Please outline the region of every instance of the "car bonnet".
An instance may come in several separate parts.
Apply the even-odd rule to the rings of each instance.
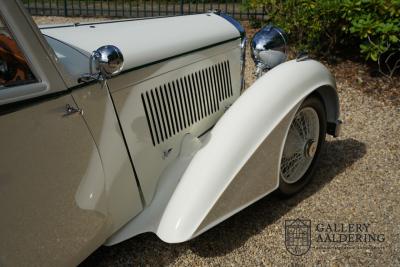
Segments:
[[[104,45],[113,45],[118,47],[122,51],[124,58],[124,70],[138,67],[216,44],[239,38],[240,34],[236,28],[229,22],[223,18],[213,13],[204,14],[161,18],[131,20],[107,21],[104,22],[53,26],[45,26],[40,29],[45,36],[50,37],[81,51],[88,56],[95,50]]]

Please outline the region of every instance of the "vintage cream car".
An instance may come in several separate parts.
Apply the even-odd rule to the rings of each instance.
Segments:
[[[252,54],[257,66],[257,81],[243,92],[246,36],[240,24],[228,16],[214,12],[197,15],[137,20],[125,20],[96,23],[37,27],[19,1],[3,1],[0,7],[0,231],[0,266],[43,266],[76,265],[102,244],[112,245],[144,232],[153,232],[166,242],[182,242],[193,238],[276,189],[287,195],[297,192],[308,182],[314,171],[326,134],[337,136],[340,128],[338,98],[333,77],[323,65],[304,56],[286,62],[286,35],[278,28],[269,25],[257,33],[251,42]]]

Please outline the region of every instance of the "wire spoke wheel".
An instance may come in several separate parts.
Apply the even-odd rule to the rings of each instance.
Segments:
[[[310,166],[313,160],[317,150],[319,140],[320,128],[318,113],[313,107],[303,107],[296,114],[289,129],[285,144],[281,161],[280,171],[282,180],[289,184],[295,183],[303,177]]]

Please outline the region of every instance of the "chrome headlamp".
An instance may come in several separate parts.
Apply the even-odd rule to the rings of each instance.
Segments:
[[[266,71],[271,69],[287,60],[287,36],[284,31],[277,27],[270,25],[263,28],[256,33],[253,38],[251,44],[251,54],[257,68],[256,73],[257,77],[259,77]]]

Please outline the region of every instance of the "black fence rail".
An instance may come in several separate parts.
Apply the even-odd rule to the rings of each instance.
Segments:
[[[32,15],[43,16],[79,16],[102,17],[120,17],[135,18],[165,16],[171,16],[204,13],[210,10],[220,10],[238,19],[264,19],[265,12],[261,9],[257,10],[250,10],[245,8],[243,4],[243,0],[235,0],[223,1],[219,0],[203,1],[199,0],[185,1],[152,0],[148,1],[138,0],[23,0],[24,4]]]

